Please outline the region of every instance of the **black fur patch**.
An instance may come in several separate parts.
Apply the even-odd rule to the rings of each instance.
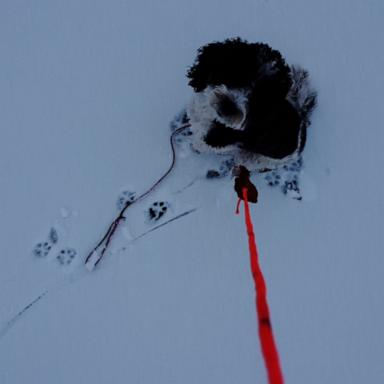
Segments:
[[[217,42],[211,43],[200,48],[195,63],[188,71],[187,76],[190,80],[189,85],[193,87],[196,92],[202,91],[209,85],[217,85],[224,84],[231,88],[238,88],[247,87],[258,82],[264,82],[266,73],[273,72],[273,79],[274,87],[279,89],[272,91],[269,83],[268,90],[273,95],[278,94],[286,96],[291,85],[289,66],[285,62],[280,53],[267,45],[262,43],[249,43],[239,38],[228,39],[223,42]]]
[[[316,100],[314,92],[307,108],[298,109],[287,97],[288,93],[293,85],[291,70],[280,53],[263,43],[249,43],[239,38],[235,38],[219,42],[211,43],[200,48],[194,65],[188,70],[189,85],[197,92],[203,91],[206,87],[224,85],[229,89],[244,89],[247,96],[246,116],[240,131],[213,120],[204,140],[207,144],[216,148],[222,148],[228,145],[237,144],[240,148],[275,159],[281,159],[297,151],[301,152],[304,147],[307,127],[309,123],[308,117],[315,105]],[[231,98],[219,98],[216,110],[220,117],[231,116],[239,113],[239,109]]]

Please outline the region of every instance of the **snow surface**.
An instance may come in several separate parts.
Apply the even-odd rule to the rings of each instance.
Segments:
[[[384,383],[383,249],[384,184],[382,175],[384,110],[382,103],[384,57],[383,36],[384,1],[380,0],[289,0],[210,0],[50,1],[1,0],[0,5],[0,203],[0,384],[47,383],[168,383],[266,383],[266,377],[258,345],[252,281],[243,219],[234,215],[236,199],[229,180],[209,182],[199,179],[182,193],[176,193],[196,177],[200,161],[184,155],[170,181],[135,209],[114,241],[113,248],[96,270],[89,271],[81,264],[116,213],[116,201],[121,190],[143,192],[170,164],[169,121],[187,102],[191,94],[184,75],[200,45],[233,36],[269,43],[282,52],[290,63],[297,63],[308,69],[319,92],[319,106],[315,112],[304,157],[306,178],[311,188],[311,199],[298,203],[254,178],[260,189],[260,203],[252,209],[261,260],[267,281],[273,323],[286,383]],[[157,198],[166,198],[172,215],[197,207],[195,212],[133,241],[149,223],[140,222],[146,208]],[[57,228],[59,240],[47,257],[35,257],[32,252],[36,243],[45,241],[51,227]],[[54,255],[66,246],[78,253],[70,265],[60,265]],[[23,307],[38,300],[22,314]]]

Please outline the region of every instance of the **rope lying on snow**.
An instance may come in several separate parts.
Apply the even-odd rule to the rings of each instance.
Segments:
[[[170,142],[172,153],[172,160],[170,165],[167,171],[147,190],[139,196],[133,201],[127,201],[124,206],[119,213],[117,217],[113,220],[105,234],[97,244],[88,255],[85,260],[84,264],[87,264],[92,258],[95,253],[99,252],[94,263],[94,267],[96,267],[103,257],[105,253],[109,246],[113,236],[121,221],[125,221],[125,213],[128,208],[135,203],[139,202],[147,196],[156,189],[161,182],[170,174],[174,167],[176,162],[176,153],[174,143],[174,138],[177,134],[190,127],[190,123],[186,123],[179,128],[172,132],[170,138]]]
[[[245,219],[248,236],[251,269],[254,281],[256,294],[256,304],[259,332],[259,337],[263,356],[270,384],[283,384],[284,381],[280,365],[279,356],[272,330],[268,303],[267,300],[267,290],[265,280],[259,264],[259,260],[249,206],[248,199],[248,188],[242,188],[242,199],[244,201]],[[240,196],[239,198],[236,212],[238,215],[238,210],[241,200]]]

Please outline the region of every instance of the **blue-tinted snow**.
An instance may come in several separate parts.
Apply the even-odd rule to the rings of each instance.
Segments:
[[[185,72],[194,59],[196,48],[208,42],[238,35],[250,40],[268,42],[283,53],[288,61],[308,68],[319,94],[319,105],[314,115],[304,158],[306,176],[315,197],[299,204],[260,183],[260,203],[253,212],[262,266],[267,279],[273,323],[287,384],[355,384],[384,382],[383,236],[384,192],[382,177],[384,110],[382,106],[384,55],[382,48],[384,4],[381,0],[359,1],[251,0],[77,1],[2,1],[0,5],[0,256],[0,325],[4,331],[0,343],[0,380],[1,384],[134,383],[150,384],[243,383],[266,382],[255,324],[254,296],[243,220],[234,215],[235,198],[230,182],[198,183],[189,189],[174,210],[199,206],[198,211],[129,245],[123,232],[116,241],[127,250],[112,252],[99,269],[89,272],[81,267],[81,261],[101,235],[116,211],[116,198],[127,185],[140,193],[169,165],[168,123],[189,99],[190,91],[186,85]],[[58,227],[59,241],[55,253],[44,258],[33,257],[33,245],[47,240],[50,229]],[[61,246],[75,249],[78,256],[68,269],[56,261]],[[4,324],[46,290],[50,291],[8,329]],[[175,178],[182,186],[189,176],[179,167]],[[167,198],[166,189],[157,191],[159,198]],[[143,206],[134,215],[145,215]]]

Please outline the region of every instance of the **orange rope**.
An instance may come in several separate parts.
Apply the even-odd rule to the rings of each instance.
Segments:
[[[245,211],[245,218],[249,243],[250,261],[252,273],[255,285],[256,297],[256,306],[258,319],[259,335],[262,352],[268,375],[269,383],[272,384],[283,384],[284,381],[280,365],[279,356],[273,334],[272,329],[267,298],[267,293],[266,284],[260,267],[254,232],[250,212],[247,193],[248,193],[247,188],[242,188]],[[237,214],[240,201],[240,198],[237,207]]]

